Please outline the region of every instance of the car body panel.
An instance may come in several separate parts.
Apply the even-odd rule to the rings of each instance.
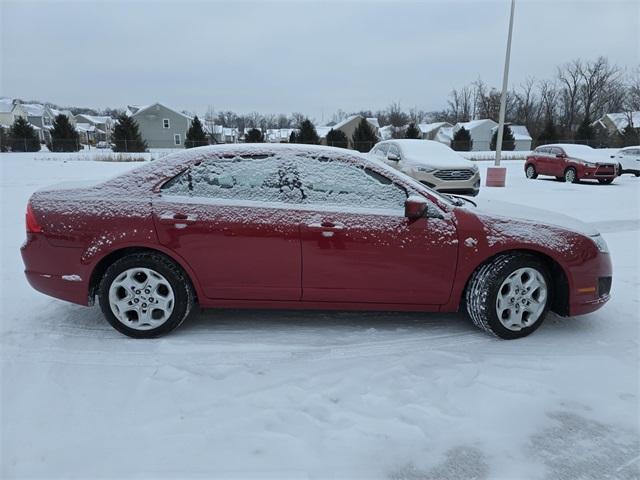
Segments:
[[[617,161],[620,166],[620,174],[633,174],[637,176],[640,175],[640,146],[631,146],[620,149],[611,157],[612,161]]]

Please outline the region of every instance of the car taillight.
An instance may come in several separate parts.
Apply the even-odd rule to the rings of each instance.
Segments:
[[[38,233],[42,232],[42,228],[37,221],[30,204],[28,204],[26,214],[26,229],[27,233]]]

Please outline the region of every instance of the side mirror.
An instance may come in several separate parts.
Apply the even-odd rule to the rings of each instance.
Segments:
[[[416,195],[411,195],[413,196],[409,196],[405,202],[405,217],[409,219],[417,219],[426,216],[428,208],[428,201],[424,198],[420,197]]]
[[[389,153],[387,156],[387,160],[393,161],[396,162],[400,161],[400,157],[396,154],[392,153]]]
[[[560,154],[556,154],[556,158],[558,158],[563,159],[567,157],[567,155],[563,153],[558,153]]]

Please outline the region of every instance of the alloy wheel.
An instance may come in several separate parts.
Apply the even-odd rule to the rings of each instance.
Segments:
[[[548,294],[547,282],[542,274],[534,268],[524,267],[514,271],[505,279],[500,287],[496,300],[497,316],[503,326],[511,331],[519,331],[536,323],[545,310]]]
[[[130,268],[119,274],[112,282],[109,289],[109,304],[114,315],[120,322],[130,328],[137,330],[147,330],[159,327],[169,319],[174,309],[175,299],[173,289],[164,276],[149,268]]]

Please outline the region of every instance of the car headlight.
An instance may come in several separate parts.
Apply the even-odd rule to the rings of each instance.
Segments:
[[[599,234],[591,236],[590,237],[593,242],[594,242],[598,249],[601,253],[609,253],[608,247],[606,242],[603,237]]]
[[[581,165],[588,167],[596,167],[598,163],[594,163],[582,160],[576,160],[575,162]]]
[[[436,168],[428,167],[417,167],[416,170],[420,172],[428,173],[436,171]]]

